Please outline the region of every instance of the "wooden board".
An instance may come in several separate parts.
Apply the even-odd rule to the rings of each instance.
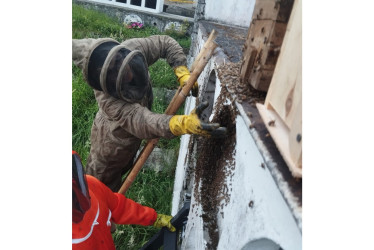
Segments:
[[[240,71],[240,81],[249,84],[256,89],[262,91],[267,91],[270,84],[286,30],[289,13],[291,12],[293,0],[285,0],[281,1],[271,0],[262,0],[256,2],[252,21],[249,28],[245,44],[244,43],[243,60]]]
[[[256,70],[255,68],[249,78],[249,80],[253,83],[252,86],[258,90],[263,91],[267,91],[269,87],[273,74],[273,69],[266,69],[262,68],[261,70]]]
[[[259,20],[275,20],[275,21],[287,23],[292,9],[293,0],[281,0],[283,1],[275,0],[258,0],[256,3],[256,7],[253,14],[253,17]]]
[[[291,125],[290,130],[289,137],[288,142],[289,140],[289,150],[291,159],[295,164],[298,168],[302,169],[302,114],[302,107],[301,103],[297,105],[297,112],[295,113],[299,114],[295,117],[295,119]]]
[[[297,104],[301,104],[302,92],[301,78],[302,68],[302,38],[301,15],[301,5],[299,1],[295,1],[295,6],[290,18],[290,22],[288,26],[277,64],[273,76],[267,95],[265,102],[265,107],[270,105],[285,122],[289,128],[297,115]]]
[[[284,124],[282,120],[277,114],[277,113],[272,110],[270,110],[263,105],[257,102],[256,106],[258,109],[261,117],[263,121],[275,143],[279,151],[290,170],[291,173],[294,177],[301,178],[302,176],[301,157],[299,162],[299,160],[295,161],[295,155],[289,150],[290,146],[290,129]]]
[[[302,161],[302,35],[301,12],[301,0],[295,0],[294,5],[287,28],[279,56],[265,101],[264,105],[257,105],[261,116],[281,154],[295,177],[302,177]]]

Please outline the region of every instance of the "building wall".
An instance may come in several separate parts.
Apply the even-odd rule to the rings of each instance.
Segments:
[[[263,245],[272,242],[277,245],[286,250],[297,250],[302,248],[301,234],[291,212],[283,198],[268,169],[260,167],[264,161],[242,117],[239,115],[236,122],[237,138],[234,175],[231,181],[232,185],[230,203],[222,209],[224,216],[223,218],[218,215],[220,222],[220,238],[218,249],[229,249],[234,245],[233,249],[251,249],[251,244],[259,244],[258,240],[263,239]]]
[[[204,19],[209,20],[215,21],[219,23],[234,25],[245,27],[249,27],[256,0],[232,0],[228,1],[222,0],[205,0],[205,12]]]

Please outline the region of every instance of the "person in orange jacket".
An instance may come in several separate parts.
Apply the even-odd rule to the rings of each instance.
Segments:
[[[166,226],[172,233],[176,230],[170,222],[172,216],[157,214],[153,208],[143,206],[128,198],[121,194],[112,192],[107,186],[94,177],[85,174],[79,155],[73,150],[72,157],[73,172],[72,175],[72,249],[116,249],[111,234],[111,225],[112,221],[118,224],[134,224],[147,226],[152,225],[159,228]]]

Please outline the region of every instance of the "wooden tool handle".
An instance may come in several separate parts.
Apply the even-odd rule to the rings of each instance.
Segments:
[[[208,48],[214,41],[218,34],[214,29],[213,29],[203,47],[200,51],[200,52],[191,66],[190,71],[193,72],[197,64],[200,60],[202,57],[206,56],[206,52],[207,53],[211,50]]]

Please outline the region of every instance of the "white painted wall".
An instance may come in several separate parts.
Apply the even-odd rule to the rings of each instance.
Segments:
[[[217,249],[241,249],[245,247],[250,249],[251,243],[260,244],[259,239],[268,239],[277,244],[286,250],[298,250],[302,249],[301,233],[293,216],[267,168],[262,168],[263,159],[246,125],[239,114],[236,121],[237,138],[234,175],[231,182],[227,180],[227,186],[231,185],[232,188],[230,202],[228,205],[223,207],[224,217],[222,218],[218,212],[220,239]],[[250,201],[253,201],[253,208],[249,206]],[[262,241],[266,245],[268,241]]]
[[[226,184],[231,187],[230,192],[230,202],[219,211],[217,215],[218,221],[217,220],[220,238],[217,249],[255,249],[278,250],[279,246],[285,250],[302,250],[302,236],[297,224],[289,208],[283,198],[270,173],[266,167],[262,169],[263,158],[259,151],[253,138],[249,132],[248,127],[240,115],[238,115],[236,121],[237,136],[235,153],[235,170],[231,181],[227,177]],[[192,191],[191,208],[181,249],[206,249],[207,234],[203,229],[203,224],[201,216],[203,212],[200,204],[196,201]],[[179,157],[183,159],[185,158],[187,143],[182,143]],[[179,169],[184,169],[183,164],[178,166]],[[250,201],[253,201],[253,207],[249,206]],[[175,205],[175,200],[173,200],[173,208],[176,209]],[[182,172],[179,172],[179,177],[183,176]],[[194,183],[194,185],[200,185],[200,183]],[[220,215],[222,210],[224,216]],[[176,189],[174,194],[177,194]]]
[[[229,0],[231,1],[223,0],[206,0],[205,13],[205,19],[208,20],[216,21],[220,23],[238,25],[236,26],[249,27],[252,16],[256,0]]]
[[[172,202],[172,208],[171,215],[174,216],[178,213],[179,209],[180,209],[179,204],[183,202],[183,199],[181,202],[181,195],[183,187],[184,181],[186,173],[188,167],[186,161],[185,163],[185,158],[188,152],[188,146],[190,139],[191,135],[187,134],[181,136],[181,139],[176,170],[174,184]],[[195,97],[190,96],[186,99],[185,104],[185,108],[184,113],[189,114],[192,109],[195,108]]]

